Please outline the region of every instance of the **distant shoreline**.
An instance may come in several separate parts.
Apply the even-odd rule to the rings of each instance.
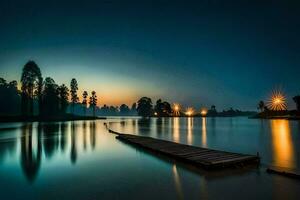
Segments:
[[[17,116],[0,116],[0,123],[11,122],[47,122],[64,121],[69,121],[88,120],[103,120],[107,118],[105,117],[101,117],[85,116],[81,116],[69,114],[66,115],[49,117],[31,116],[33,117]]]
[[[266,120],[278,119],[293,120],[300,120],[300,116],[272,116],[266,117],[252,116],[254,117],[249,117],[249,119],[268,119]]]
[[[295,120],[300,120],[300,115],[299,111],[293,110],[287,111],[289,110],[279,111],[273,111],[267,110],[269,111],[264,111],[252,117],[248,117],[254,119],[278,119]]]

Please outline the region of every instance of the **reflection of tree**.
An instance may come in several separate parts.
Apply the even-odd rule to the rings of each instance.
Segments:
[[[44,136],[43,145],[46,157],[52,157],[55,151],[56,150],[57,150],[59,142],[58,139],[60,139],[56,136],[58,136],[59,126],[59,124],[48,123],[44,124],[43,123],[43,127],[42,125]]]
[[[90,123],[90,134],[91,132],[90,138],[92,149],[95,149],[96,145],[96,126],[95,121],[94,121]]]
[[[62,122],[60,125],[60,132],[61,130],[60,139],[60,146],[62,151],[64,151],[66,149],[67,141],[67,131],[68,127],[67,124]]]
[[[163,122],[162,117],[161,119],[160,117],[156,119],[156,122],[157,134],[160,134],[164,131],[162,129],[163,125],[161,125],[165,122]]]
[[[83,124],[83,147],[85,151],[87,147],[87,143],[86,136],[87,138],[86,127],[86,121],[84,121]]]
[[[75,126],[74,122],[71,122],[71,155],[70,153],[71,161],[74,165],[75,164],[77,160],[77,154],[76,139]]]
[[[150,118],[141,118],[139,119],[138,120],[138,130],[139,128],[138,132],[144,134],[149,135],[150,129],[150,125],[151,123]]]
[[[33,149],[32,132],[32,124],[29,124],[22,127],[21,146],[21,164],[23,171],[23,172],[28,180],[28,181],[33,182],[35,179],[41,163],[41,139],[40,124],[38,127],[37,139],[36,148],[36,153]]]
[[[0,165],[1,163],[2,162],[4,158],[7,153],[13,153],[15,151],[16,147],[16,143],[14,139],[10,140],[1,141],[0,146]]]

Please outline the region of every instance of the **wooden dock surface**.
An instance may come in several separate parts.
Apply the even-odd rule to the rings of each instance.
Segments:
[[[260,160],[259,156],[234,153],[204,148],[182,144],[177,143],[154,138],[135,135],[126,134],[122,134],[109,129],[108,130],[112,133],[117,134],[117,138],[121,140],[130,144],[144,148],[155,152],[160,153],[173,158],[179,160],[207,169],[221,168],[228,167],[243,166],[247,164],[259,164]]]

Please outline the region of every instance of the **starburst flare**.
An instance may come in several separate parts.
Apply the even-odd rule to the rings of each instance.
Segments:
[[[287,110],[286,99],[284,95],[281,91],[277,90],[276,90],[274,91],[273,91],[271,96],[268,102],[267,103],[269,109],[274,111],[278,111]]]

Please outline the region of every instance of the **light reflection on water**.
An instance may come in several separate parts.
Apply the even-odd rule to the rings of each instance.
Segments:
[[[195,118],[191,117],[183,118],[176,117],[174,118],[163,118],[145,119],[141,120],[135,119],[139,123],[135,123],[133,128],[131,124],[127,123],[123,129],[126,133],[137,134],[160,138],[186,144],[223,150],[251,154],[255,154],[259,152],[264,164],[290,168],[299,168],[300,164],[299,154],[295,154],[300,151],[299,131],[300,132],[299,122],[295,121],[279,120],[258,120],[243,118],[208,118],[204,117],[200,118]],[[118,130],[118,124],[116,124],[112,127]]]
[[[31,124],[33,123],[26,124],[21,127],[20,147],[20,154],[21,166],[23,170],[24,174],[30,182],[34,181],[41,165],[42,155],[44,155],[49,158],[60,152],[64,152],[69,155],[70,161],[72,164],[76,164],[78,157],[78,151],[85,152],[88,148],[93,150],[96,146],[96,122],[83,122],[82,126],[78,126],[78,124],[72,123],[55,123],[45,124],[39,123]],[[33,127],[37,124],[36,128]]]
[[[92,199],[156,199],[160,198],[171,199],[204,199],[211,198],[224,199],[234,197],[238,198],[251,197],[254,191],[258,199],[272,198],[275,190],[277,196],[292,199],[299,196],[300,186],[292,180],[266,174],[263,169],[259,171],[233,172],[219,174],[202,172],[195,173],[175,162],[162,159],[116,140],[114,135],[108,133],[103,126],[103,121],[72,122],[9,124],[1,125],[0,132],[0,186],[1,190],[0,199],[19,199],[20,196],[29,199],[86,199],[88,193]],[[299,168],[299,139],[300,127],[298,122],[291,122],[283,120],[260,121],[243,118],[228,119],[196,118],[156,118],[148,120],[134,118],[136,119],[120,119],[112,120],[120,123],[113,123],[112,128],[123,132],[143,135],[160,138],[177,142],[218,149],[246,153],[260,152],[265,164],[294,168]],[[237,189],[244,192],[236,193]]]
[[[273,120],[270,122],[271,124],[272,139],[273,149],[274,163],[272,163],[276,166],[292,168],[296,168],[295,158],[294,145],[292,141],[292,139],[289,121],[285,120]]]
[[[179,127],[179,119],[178,117],[174,117],[173,120],[174,125],[173,126],[173,140],[178,143],[180,142],[180,138]]]
[[[202,120],[202,145],[203,147],[207,147],[207,140],[206,125],[206,117],[203,117]]]
[[[175,186],[178,198],[179,199],[185,199],[182,197],[184,197],[182,189],[182,187],[179,175],[177,169],[176,164],[173,164],[172,171],[173,173]]]

